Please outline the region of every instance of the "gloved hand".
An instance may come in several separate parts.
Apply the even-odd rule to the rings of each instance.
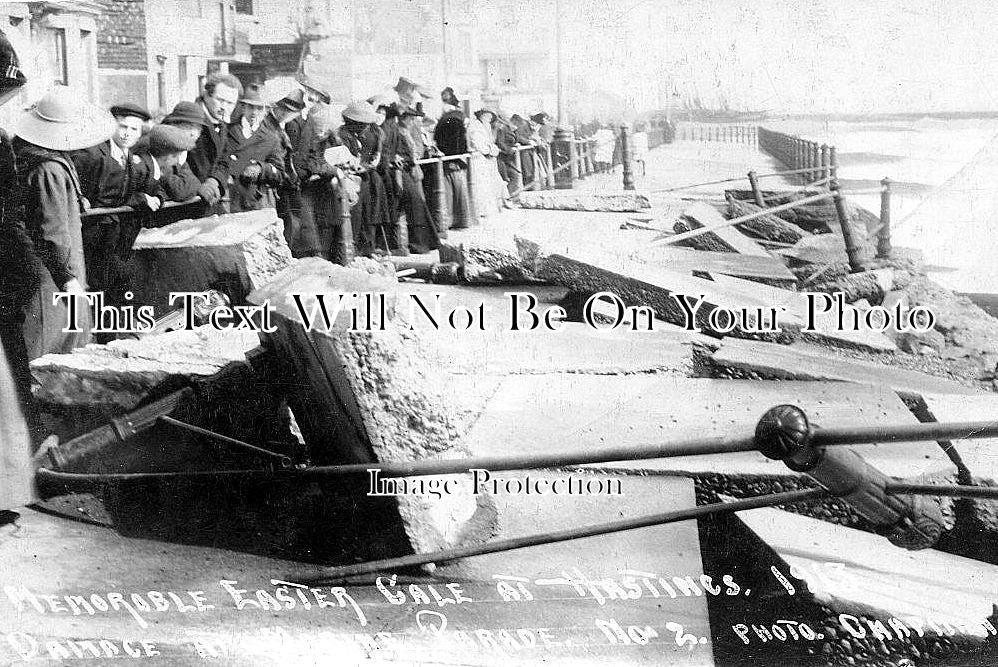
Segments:
[[[218,203],[221,199],[221,194],[219,184],[214,179],[209,178],[202,184],[197,193],[199,197],[205,201],[208,205],[212,206]]]
[[[157,211],[161,206],[162,202],[158,198],[142,192],[146,207],[151,211]]]
[[[251,181],[258,180],[262,173],[262,166],[258,163],[252,163],[243,170],[241,176],[242,178]]]

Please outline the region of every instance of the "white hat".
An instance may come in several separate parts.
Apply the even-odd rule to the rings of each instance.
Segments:
[[[91,147],[109,139],[116,129],[116,122],[110,112],[86,101],[82,94],[65,86],[56,86],[20,118],[16,126],[15,134],[25,141],[50,150],[68,151]]]

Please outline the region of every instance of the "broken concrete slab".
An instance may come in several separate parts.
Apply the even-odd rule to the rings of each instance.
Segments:
[[[393,272],[387,277],[374,266],[363,268],[341,267],[317,258],[307,258],[277,276],[270,284],[250,295],[250,302],[258,304],[268,299],[273,308],[276,331],[264,335],[265,346],[276,355],[274,382],[287,390],[288,401],[306,442],[311,460],[317,464],[367,463],[420,460],[435,457],[464,457],[468,453],[455,443],[459,432],[439,389],[448,379],[428,365],[418,363],[417,347],[407,326],[395,319],[391,306],[363,314],[356,326],[346,312],[330,322],[306,327],[291,295],[298,294],[307,313],[317,306],[321,295],[382,293],[390,304],[398,294]],[[429,496],[403,495],[391,499],[406,530],[387,548],[399,555],[410,550],[424,552],[453,546],[490,535],[495,511],[485,497],[472,495],[470,489],[438,499]]]
[[[683,211],[674,229],[677,234],[700,228],[707,228],[711,230],[681,243],[703,250],[711,250],[727,248],[734,252],[748,255],[771,256],[759,244],[736,229],[726,220],[716,208],[703,202],[697,202]],[[665,245],[670,243],[669,239],[664,239]],[[709,247],[702,247],[705,242],[709,243]]]
[[[791,223],[787,222],[775,215],[763,215],[762,217],[737,225],[737,229],[754,238],[783,243],[794,244],[812,234]],[[764,209],[750,202],[739,200],[733,197],[727,198],[729,219],[757,213]]]
[[[751,436],[760,417],[772,406],[789,403],[802,407],[814,423],[824,427],[845,426],[861,423],[914,424],[917,420],[890,388],[857,385],[844,392],[838,383],[690,379],[666,375],[616,376],[552,374],[541,376],[518,375],[506,377],[463,443],[478,456],[532,454],[542,442],[545,452],[595,452],[624,445],[655,447],[671,442]],[[781,462],[771,460],[756,452],[592,464],[599,469],[800,477]],[[856,451],[887,474],[908,479],[951,473],[956,470],[936,443],[894,443],[856,446]]]
[[[634,212],[650,209],[651,205],[647,196],[637,192],[594,192],[549,190],[547,191],[529,191],[521,193],[517,200],[521,208],[534,209],[609,212]]]
[[[867,348],[877,351],[895,351],[896,347],[893,341],[882,333],[866,326],[862,312],[848,304],[842,305],[843,326],[839,327],[838,309],[828,305],[823,293],[814,297],[814,308],[809,307],[808,293],[796,292],[720,274],[712,275],[712,279],[729,291],[739,293],[745,302],[766,306],[784,308],[788,324],[799,327],[809,322],[813,311],[813,322],[815,331],[806,334],[824,342]],[[854,321],[858,324],[855,328]]]
[[[657,372],[688,373],[692,365],[691,334],[671,330],[662,322],[655,323],[652,331],[631,331],[626,325],[613,330],[602,331],[580,322],[561,322],[557,331],[547,330],[542,325],[536,330],[528,330],[535,320],[527,313],[532,297],[537,300],[531,311],[540,318],[566,294],[565,288],[523,288],[511,293],[510,288],[483,288],[406,285],[400,287],[402,295],[413,294],[434,317],[437,303],[444,314],[456,306],[474,313],[482,312],[483,330],[476,325],[471,330],[453,329],[446,325],[437,329],[432,319],[418,306],[401,309],[399,317],[405,321],[413,320],[411,324],[421,334],[422,358],[452,373],[481,375],[532,374],[559,372],[618,374]]]
[[[935,625],[942,621],[963,629],[957,634],[982,638],[991,635],[982,623],[993,613],[994,582],[998,580],[998,566],[934,550],[907,551],[894,546],[881,536],[774,509],[758,509],[736,513],[740,519],[779,554],[804,580],[809,591],[821,602],[843,613],[856,613],[856,609],[918,623],[929,633],[928,621]],[[890,629],[885,637],[893,639]]]
[[[273,208],[258,211],[230,214],[201,219],[180,221],[163,227],[142,229],[135,242],[134,302],[153,306],[158,317],[178,306],[169,306],[169,292],[198,291],[216,289],[228,295],[234,304],[243,304],[249,292],[260,287],[294,262],[284,237],[283,224]]]
[[[731,338],[726,338],[711,358],[712,362],[720,367],[740,370],[758,374],[765,377],[792,380],[825,380],[887,387],[903,396],[915,398],[927,393],[970,395],[979,393],[972,388],[950,380],[915,371],[834,355],[816,346],[804,344],[783,345]]]
[[[136,340],[128,339],[115,340],[105,345],[90,344],[69,354],[49,354],[32,361],[32,373],[38,385],[36,396],[41,402],[59,405],[88,407],[105,406],[118,412],[130,410],[149,397],[151,392],[169,380],[179,378],[205,378],[217,373],[230,364],[245,361],[246,354],[260,344],[256,333],[236,330],[219,331],[206,325],[190,331],[173,331]]]
[[[924,393],[922,397],[929,417],[938,422],[970,422],[998,420],[998,398],[993,394],[983,394],[972,396],[962,396]],[[998,438],[977,438],[973,439],[954,439],[952,443],[975,479],[998,483]],[[998,503],[994,504],[998,511]]]

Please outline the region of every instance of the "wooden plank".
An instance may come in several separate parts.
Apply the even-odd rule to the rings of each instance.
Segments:
[[[632,445],[660,445],[673,440],[750,435],[764,412],[777,404],[794,403],[803,408],[815,423],[825,426],[843,426],[861,423],[911,424],[918,421],[889,387],[855,386],[844,392],[841,384],[824,382],[750,381],[693,379],[661,375],[613,376],[556,374],[540,376],[507,376],[464,441],[476,455],[513,455],[534,452],[541,442],[547,452],[594,451],[626,443]],[[781,463],[752,452],[746,453],[598,464],[601,469],[707,472],[736,475],[800,476]],[[857,451],[888,474],[904,478],[953,471],[953,466],[936,443],[896,443],[858,446]]]
[[[966,623],[975,627],[974,635],[981,637],[987,635],[983,622],[991,615],[998,570],[994,565],[934,550],[907,551],[894,546],[878,535],[775,509],[761,509],[736,513],[739,518],[805,579],[807,587],[817,600],[838,612],[855,613],[855,607],[880,611],[884,617],[928,619],[956,624]]]
[[[732,227],[716,208],[706,203],[698,202],[683,211],[682,215],[697,221],[702,226],[712,230],[707,233],[714,235],[736,252],[748,255],[769,256],[769,253],[753,240]]]
[[[998,396],[989,393],[972,396],[959,396],[940,394],[923,394],[923,399],[930,415],[938,422],[957,422],[991,420],[998,421]],[[998,438],[970,439],[951,441],[975,479],[998,481]]]
[[[723,341],[717,352],[712,355],[712,360],[721,366],[759,373],[771,377],[795,380],[826,380],[887,387],[902,395],[916,397],[926,393],[969,395],[977,393],[974,389],[949,380],[918,372],[830,354],[815,346],[797,344],[788,346],[749,340],[728,338]]]

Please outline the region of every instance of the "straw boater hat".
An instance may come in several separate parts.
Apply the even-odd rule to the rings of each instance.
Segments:
[[[397,93],[404,94],[414,92],[426,99],[428,99],[432,97],[421,84],[412,81],[405,77],[400,77],[394,89]]]
[[[330,94],[321,88],[319,88],[317,84],[304,74],[300,74],[296,79],[296,82],[307,92],[316,97],[323,103],[327,105],[331,104],[331,98]]]
[[[376,109],[382,107],[388,107],[400,104],[400,99],[398,94],[394,89],[390,89],[379,92],[370,98],[366,101]]]
[[[300,112],[306,107],[304,99],[305,93],[302,89],[294,89],[276,103],[277,105],[294,112]]]
[[[57,86],[43,97],[28,111],[21,118],[17,124],[15,134],[26,142],[51,150],[68,151],[91,147],[109,139],[116,131],[116,123],[110,112],[86,101],[84,96],[64,86]]]
[[[359,100],[350,103],[342,112],[343,117],[347,119],[362,123],[374,123],[378,121],[379,117],[373,107],[367,101]]]

